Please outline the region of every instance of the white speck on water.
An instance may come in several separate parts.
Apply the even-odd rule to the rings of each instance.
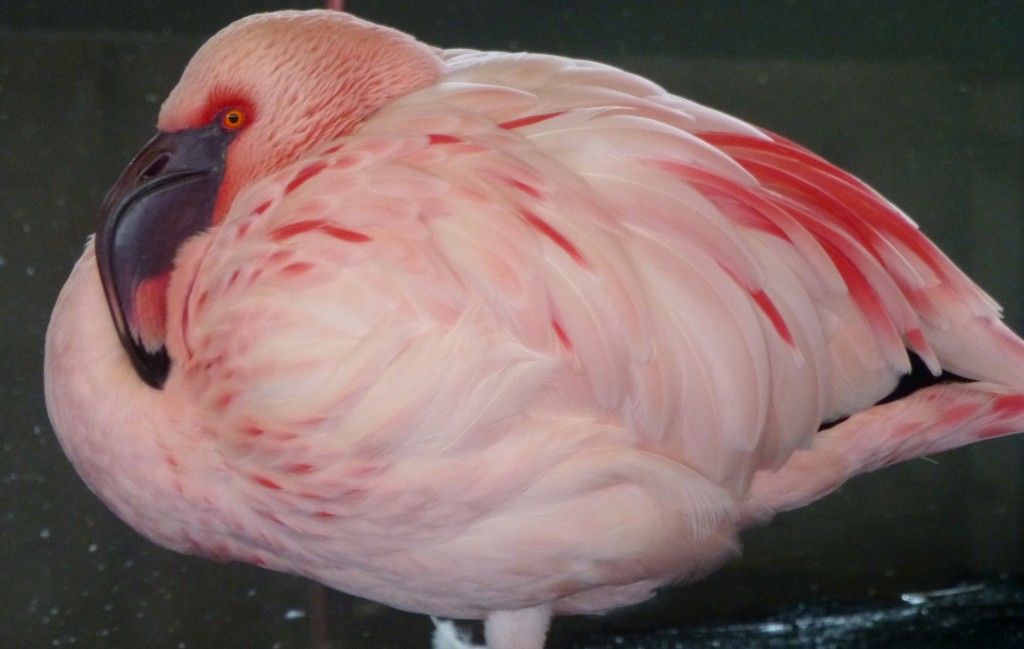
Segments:
[[[254,588],[250,588],[245,593],[246,597],[255,597],[258,591]]]
[[[39,537],[42,539],[49,539],[51,535],[51,532],[49,528],[43,528],[39,533]]]
[[[759,625],[759,629],[766,634],[776,634],[785,633],[791,630],[791,626],[787,624],[774,622],[770,622]]]
[[[95,553],[98,549],[98,544],[94,543],[93,543],[88,546],[88,552],[91,553]]]
[[[928,596],[916,593],[905,593],[900,596],[903,602],[916,606],[926,604],[928,600]]]
[[[286,620],[290,620],[301,619],[306,617],[306,611],[298,609],[290,609],[286,611],[284,616]]]
[[[926,604],[932,600],[944,597],[956,596],[981,590],[985,587],[979,583],[965,586],[924,592],[905,593],[901,595],[901,600],[908,604],[915,606],[920,606]]]
[[[35,270],[34,266],[27,266],[25,270],[26,274],[29,276],[34,276],[35,272]]]

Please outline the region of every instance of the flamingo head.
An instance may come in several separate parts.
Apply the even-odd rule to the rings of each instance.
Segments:
[[[157,134],[140,152],[115,183],[101,207],[95,242],[98,266],[115,327],[140,378],[157,389],[162,386],[172,366],[166,350],[166,293],[176,254],[185,239],[224,220],[237,193],[248,184],[278,170],[327,142],[350,133],[388,101],[436,81],[444,67],[432,49],[400,32],[372,24],[338,11],[288,11],[250,16],[223,29],[199,49],[161,109]]]

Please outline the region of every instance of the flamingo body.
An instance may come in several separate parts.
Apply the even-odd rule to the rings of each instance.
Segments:
[[[599,612],[645,599],[664,584],[698,578],[733,553],[740,528],[824,495],[851,474],[1024,427],[1024,343],[1001,324],[997,306],[926,239],[906,216],[864,184],[791,142],[607,66],[552,56],[436,50],[337,12],[287,12],[250,18],[225,30],[199,52],[161,112],[162,130],[199,128],[226,106],[245,106],[252,127],[233,136],[210,227],[182,242],[153,311],[146,300],[125,311],[125,328],[138,322],[140,346],[165,346],[171,368],[160,390],[140,380],[111,321],[92,243],[88,246],[58,301],[47,338],[46,387],[51,417],[63,447],[85,480],[127,523],[166,548],[308,575],[333,587],[403,608],[442,616],[485,618],[493,649],[540,649],[550,614]],[[931,387],[890,404],[875,406],[910,368],[909,349],[935,371],[948,370],[975,382]],[[350,67],[323,53],[337,45],[377,53]],[[277,71],[248,75],[246,64]],[[822,423],[850,418],[820,433]]]

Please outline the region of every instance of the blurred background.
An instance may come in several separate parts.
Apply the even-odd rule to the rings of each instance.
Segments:
[[[224,565],[169,553],[144,540],[110,514],[75,475],[52,435],[42,397],[42,347],[49,309],[92,227],[102,195],[153,130],[157,109],[197,45],[230,21],[256,11],[319,6],[309,1],[242,0],[161,2],[149,0],[48,1],[2,0],[0,15],[0,647],[198,647],[287,649],[310,646],[311,595],[306,581],[238,564]],[[881,3],[750,0],[503,2],[491,0],[349,0],[349,11],[397,27],[438,46],[540,51],[602,60],[653,78],[673,91],[738,115],[802,143],[863,178],[908,212],[946,252],[1002,304],[1011,326],[1024,330],[1024,4],[1008,0],[898,1]],[[744,535],[745,556],[698,584],[669,590],[652,602],[604,617],[557,620],[550,647],[1024,647],[1024,441],[1011,438],[908,463],[853,480],[838,493]],[[430,620],[331,592],[326,601],[331,648],[429,647]],[[930,598],[962,609],[916,608],[912,594],[953,588],[958,595],[991,593],[990,600]],[[904,639],[887,644],[870,630],[903,615],[910,622]],[[850,611],[882,611],[859,636]],[[803,640],[785,631],[812,630]],[[841,631],[833,641],[821,628]]]

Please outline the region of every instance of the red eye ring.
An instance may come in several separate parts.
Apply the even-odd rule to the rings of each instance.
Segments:
[[[220,124],[223,129],[230,131],[236,131],[241,129],[247,122],[247,116],[244,110],[237,108],[232,108],[223,112],[220,119]]]

